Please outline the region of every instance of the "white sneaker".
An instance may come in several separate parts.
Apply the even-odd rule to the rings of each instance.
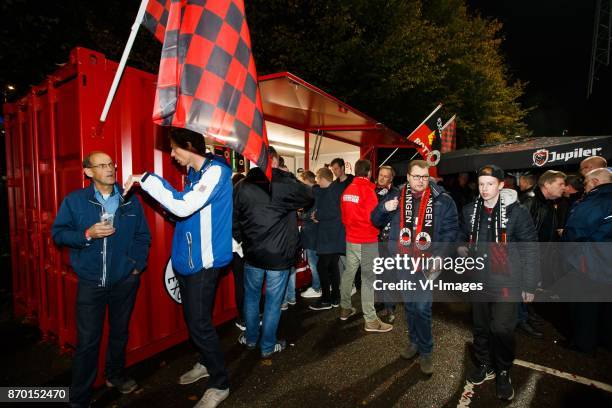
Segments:
[[[205,366],[198,362],[197,362],[191,370],[182,375],[179,379],[179,384],[184,385],[191,384],[205,377],[210,376]]]
[[[229,396],[229,389],[222,390],[214,388],[209,388],[204,394],[202,398],[199,401],[193,408],[215,408],[224,400]]]
[[[311,287],[310,286],[307,290],[301,293],[301,297],[306,298],[320,298],[322,295],[322,291],[320,290],[315,290]]]
[[[357,290],[355,286],[352,286],[351,292],[351,296],[352,296],[357,293]]]

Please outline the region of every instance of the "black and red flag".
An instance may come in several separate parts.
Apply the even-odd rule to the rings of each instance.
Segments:
[[[149,0],[143,23],[163,45],[160,64],[153,117],[154,122],[159,125],[185,128],[210,137],[240,153],[271,175],[270,162],[268,158],[268,144],[254,58],[251,49],[251,43],[242,0]]]
[[[450,119],[446,123],[442,128],[441,135],[441,153],[444,153],[454,151],[456,148],[456,114]]]
[[[438,112],[442,106],[440,103],[429,116],[408,136],[408,140],[416,144],[418,153],[426,160],[431,167],[436,166],[440,160],[441,154],[439,149],[440,141],[440,134],[442,127],[442,120],[440,115]]]

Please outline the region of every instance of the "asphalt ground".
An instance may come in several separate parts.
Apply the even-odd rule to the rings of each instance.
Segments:
[[[421,374],[417,361],[405,361],[398,356],[407,339],[407,330],[403,311],[398,312],[393,332],[372,335],[363,331],[363,319],[359,314],[344,322],[338,319],[338,309],[316,312],[308,310],[309,300],[298,299],[298,304],[282,314],[279,335],[290,343],[286,350],[269,359],[261,360],[258,351],[248,351],[236,341],[241,331],[229,322],[218,329],[231,380],[231,395],[221,406],[228,407],[458,407],[576,407],[612,407],[612,393],[597,388],[531,368],[515,365],[510,374],[516,391],[514,401],[504,402],[495,398],[495,381],[488,381],[479,386],[466,385],[465,374],[472,363],[470,321],[470,305],[460,303],[434,304],[434,374],[430,378]],[[192,407],[206,390],[206,379],[187,386],[177,385],[178,377],[193,366],[198,356],[192,344],[185,342],[128,369],[128,374],[138,381],[140,388],[131,395],[121,395],[115,390],[102,388],[95,391],[93,407]],[[0,323],[0,385],[65,386],[70,383],[70,357],[60,353],[56,344],[42,339],[36,327],[26,322],[16,322],[5,318]],[[541,328],[545,335],[545,339],[534,339],[517,333],[517,359],[612,385],[612,353],[600,348],[593,358],[560,348],[554,341],[562,337],[563,327],[567,322],[562,305],[539,304],[535,309],[548,320]],[[353,297],[354,305],[359,306],[358,294]]]

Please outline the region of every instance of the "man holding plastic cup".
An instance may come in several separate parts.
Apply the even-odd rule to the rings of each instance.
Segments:
[[[91,390],[97,374],[99,348],[107,307],[109,323],[109,338],[105,373],[107,386],[116,388],[126,395],[138,387],[135,381],[126,377],[123,372],[125,364],[125,349],[128,338],[128,327],[140,282],[140,274],[146,266],[151,238],[139,199],[122,196],[122,189],[116,182],[116,167],[111,157],[104,152],[92,152],[83,159],[84,174],[92,181],[88,187],[71,192],[63,201],[52,227],[52,235],[55,242],[70,249],[70,263],[78,277],[78,284],[76,304],[77,348],[73,361],[70,401],[72,407],[88,407],[91,399]]]

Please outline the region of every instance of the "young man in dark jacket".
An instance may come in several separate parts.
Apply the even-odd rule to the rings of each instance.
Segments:
[[[248,172],[247,177],[235,186],[234,193],[233,234],[236,241],[242,244],[245,262],[245,290],[244,313],[247,331],[240,336],[239,342],[251,349],[256,347],[260,334],[259,317],[259,305],[264,279],[266,282],[266,293],[260,345],[262,358],[268,357],[274,353],[284,350],[286,344],[283,340],[277,341],[276,334],[281,311],[281,306],[291,268],[295,265],[296,256],[299,241],[296,211],[300,209],[308,209],[313,203],[311,188],[297,180],[293,174],[278,169],[279,156],[271,146],[269,151],[272,162],[272,182],[268,180],[264,172],[258,167],[253,168]]]
[[[472,384],[480,384],[487,380],[496,378],[496,388],[498,399],[511,400],[515,394],[508,374],[515,356],[515,343],[514,332],[516,324],[518,301],[532,302],[538,281],[536,246],[521,244],[509,247],[509,243],[537,241],[535,227],[527,209],[518,203],[516,190],[504,189],[504,171],[496,165],[486,165],[478,171],[478,181],[480,197],[474,202],[464,207],[461,232],[463,242],[468,242],[467,246],[461,246],[458,250],[460,256],[481,257],[489,262],[476,278],[485,285],[484,295],[476,296],[472,304],[474,328],[473,330],[475,355],[479,365],[467,378]]]
[[[84,173],[92,181],[88,187],[72,192],[63,200],[52,228],[53,239],[58,245],[70,248],[70,262],[78,277],[76,313],[78,344],[73,361],[70,401],[72,407],[88,407],[91,399],[91,389],[97,374],[99,348],[107,306],[109,311],[109,340],[105,372],[107,385],[116,387],[122,393],[130,393],[138,387],[135,381],[124,376],[125,350],[128,338],[128,326],[139,286],[141,272],[145,269],[151,238],[141,205],[137,197],[123,198],[121,187],[116,184],[116,167],[110,156],[102,152],[91,152],[83,161]]]
[[[456,206],[450,195],[446,193],[442,187],[430,181],[428,164],[423,160],[413,160],[408,166],[408,182],[396,193],[389,194],[376,208],[371,215],[374,225],[382,226],[391,221],[388,244],[389,252],[392,257],[400,253],[411,255],[416,258],[422,253],[428,253],[432,256],[441,257],[449,255],[452,247],[450,243],[455,243],[459,227]],[[416,290],[404,294],[406,298],[404,304],[409,331],[409,341],[401,356],[406,359],[411,359],[418,355],[421,372],[430,376],[433,372],[432,354],[433,350],[432,319],[432,290],[423,290],[420,282],[430,278],[424,276],[432,271],[419,270],[407,277],[416,283]]]

